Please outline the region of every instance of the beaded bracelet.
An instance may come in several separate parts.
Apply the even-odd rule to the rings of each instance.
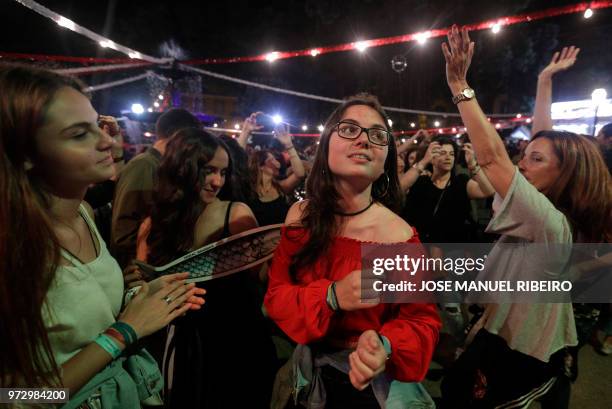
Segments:
[[[115,341],[109,336],[105,334],[101,334],[93,341],[97,344],[108,353],[114,360],[121,355],[122,351]]]

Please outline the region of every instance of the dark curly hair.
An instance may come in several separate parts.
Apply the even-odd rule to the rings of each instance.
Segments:
[[[205,207],[200,197],[200,192],[205,179],[205,166],[214,156],[218,148],[222,148],[228,153],[229,165],[226,172],[226,181],[219,195],[231,192],[231,175],[232,165],[229,150],[223,141],[201,129],[193,128],[185,128],[176,132],[169,141],[158,171],[158,178],[153,193],[153,204],[151,212],[151,227],[147,240],[150,257],[149,262],[155,265],[162,265],[172,260],[175,256],[189,251],[193,245],[193,229],[196,222]]]

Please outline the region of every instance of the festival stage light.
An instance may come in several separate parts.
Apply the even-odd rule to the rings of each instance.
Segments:
[[[323,132],[324,130],[324,126],[321,124],[316,128],[320,131],[318,132]]]
[[[217,122],[216,124],[215,122],[213,125],[214,128],[217,128],[218,126]]]
[[[159,108],[160,105],[156,100],[153,104],[155,108]]]
[[[165,97],[161,94],[159,94],[158,97],[159,100],[163,100],[164,98]]]
[[[440,126],[440,122],[436,120],[434,123],[435,128],[436,127],[439,127]]]
[[[315,48],[316,49],[311,49],[310,51],[310,55],[313,57],[315,57],[320,54],[320,50]]]
[[[281,115],[277,114],[276,114],[272,116],[273,123],[277,125],[283,122],[283,117]]]
[[[239,125],[238,123],[234,125],[234,128],[237,130],[241,129],[240,128],[240,123]]]
[[[303,130],[301,131],[306,131],[308,130],[308,126],[304,124],[305,125],[302,125],[301,129]]]
[[[591,8],[587,8],[584,13],[584,18],[587,19],[591,18],[593,16],[593,12]]]
[[[423,33],[419,33],[415,35],[415,37],[417,41],[420,45],[424,45],[427,40],[429,37],[429,33],[425,32]]]
[[[517,119],[521,119],[522,118],[522,114],[520,113],[519,112],[516,116]]]
[[[496,123],[495,126],[496,129],[500,129],[501,128],[501,124],[500,123]]]
[[[266,55],[265,59],[269,62],[271,63],[275,61],[279,58],[280,55],[279,52],[274,51],[267,54]]]
[[[492,25],[491,28],[492,33],[496,34],[500,32],[501,28],[501,25],[498,23],[496,23]]]
[[[411,128],[415,128],[416,124],[413,122],[411,122],[410,125]]]
[[[139,103],[135,103],[131,105],[131,111],[136,114],[140,114],[144,113],[144,107]]]
[[[393,125],[393,121],[390,119],[387,120],[389,126],[392,127]]]
[[[154,108],[151,107],[147,108],[147,111],[150,113],[154,112],[153,111],[153,109]]]
[[[593,103],[597,105],[601,104],[602,102],[606,100],[607,96],[607,94],[606,90],[602,88],[594,89],[591,95]]]
[[[359,41],[355,43],[354,47],[360,52],[364,52],[369,46],[368,42],[366,41]]]
[[[139,59],[141,58],[141,54],[138,52],[131,52],[127,55],[131,58],[134,59]]]

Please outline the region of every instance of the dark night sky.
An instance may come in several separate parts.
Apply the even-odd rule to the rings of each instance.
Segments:
[[[530,0],[508,1],[423,1],[379,0],[339,1],[325,0],[248,2],[242,1],[158,1],[148,0],[94,1],[87,0],[71,1],[40,0],[41,4],[100,34],[105,34],[116,42],[152,55],[161,56],[160,44],[171,39],[184,49],[189,58],[255,55],[275,50],[294,50],[394,35],[448,26],[453,23],[463,24],[569,4],[576,1],[546,1]],[[487,112],[527,112],[531,107],[538,70],[549,61],[553,49],[573,43],[583,48],[573,71],[559,75],[554,97],[560,100],[588,98],[593,88],[603,87],[612,92],[612,54],[609,43],[612,30],[612,10],[598,10],[590,21],[577,14],[507,27],[494,37],[489,31],[474,33],[477,51],[472,66],[470,80]],[[384,105],[418,109],[454,111],[444,80],[443,58],[439,46],[441,39],[431,39],[423,48],[412,43],[368,49],[364,56],[353,51],[322,56],[278,61],[273,64],[263,62],[204,66],[203,68],[229,75],[290,89],[338,98],[366,90],[378,95]],[[125,57],[120,53],[102,49],[89,39],[60,28],[56,24],[11,0],[0,0],[0,14],[4,18],[0,30],[0,51],[80,56]],[[213,79],[203,78],[204,92],[241,97],[238,116],[253,110],[280,111],[296,122],[321,122],[333,108],[331,104],[254,90]],[[110,112],[128,108],[130,101],[147,96],[147,84],[143,81],[96,94],[94,104],[99,111]],[[125,72],[84,77],[87,83],[99,83],[138,74],[139,69]],[[391,69],[390,60],[399,53],[407,56],[409,67],[400,76]],[[391,115],[404,125],[415,117]]]

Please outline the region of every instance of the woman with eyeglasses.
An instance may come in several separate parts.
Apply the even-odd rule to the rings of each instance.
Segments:
[[[311,387],[309,392],[298,392],[298,401],[307,406],[316,399],[328,408],[377,408],[387,400],[390,382],[402,381],[410,391],[405,399],[432,405],[429,395],[416,383],[425,377],[441,325],[433,304],[381,304],[371,289],[361,288],[361,248],[362,244],[419,243],[417,232],[397,215],[402,205],[397,174],[396,146],[387,123],[387,117],[376,98],[367,94],[360,94],[345,101],[333,112],[326,123],[307,183],[307,200],[294,204],[288,213],[280,242],[269,272],[269,285],[265,300],[265,306],[269,315],[284,332],[299,344],[292,360],[300,369],[300,375],[310,374]]]

